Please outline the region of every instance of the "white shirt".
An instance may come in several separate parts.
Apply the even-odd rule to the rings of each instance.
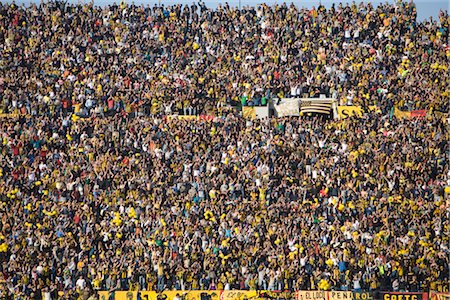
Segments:
[[[319,140],[318,143],[320,148],[324,148],[326,140]]]
[[[300,260],[300,264],[303,268],[306,264],[307,257],[303,257],[305,258],[301,258]]]
[[[76,282],[76,287],[80,288],[82,291],[85,287],[85,280],[83,278],[79,278]]]
[[[50,292],[44,292],[43,295],[44,300],[51,300],[51,296]]]
[[[353,285],[354,289],[361,289],[360,281],[361,280],[357,279],[353,281]]]

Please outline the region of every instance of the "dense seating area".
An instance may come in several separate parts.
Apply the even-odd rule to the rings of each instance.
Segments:
[[[291,5],[247,7],[241,10],[225,5],[213,10],[202,5],[161,7],[148,7],[122,4],[103,7],[90,5],[69,5],[62,2],[52,2],[24,8],[15,4],[1,5],[0,34],[3,41],[0,68],[0,108],[5,112],[21,111],[34,115],[75,113],[83,115],[102,115],[111,111],[143,112],[147,114],[200,114],[242,102],[246,105],[260,105],[272,97],[325,94],[346,103],[364,106],[375,105],[388,108],[394,105],[410,109],[429,108],[448,112],[448,60],[450,53],[447,39],[449,19],[447,12],[441,12],[439,22],[416,22],[415,4],[406,2],[395,5],[382,5],[374,7],[370,4],[345,5],[337,4],[327,11],[323,6],[304,9]]]
[[[442,11],[439,22],[417,22],[413,3],[376,6],[361,4],[303,9],[285,5],[238,9],[225,5],[213,10],[200,4],[190,6],[148,7],[121,4],[102,7],[54,2],[24,8],[15,4],[0,4],[0,107],[2,111],[0,126],[0,277],[1,293],[25,299],[41,299],[43,291],[67,300],[87,297],[99,290],[228,290],[232,289],[289,290],[417,291],[428,290],[437,282],[449,282],[449,137],[448,124],[435,115],[410,119],[390,115],[392,107],[447,112],[449,91],[448,13]],[[218,115],[221,108],[239,105],[264,105],[274,97],[316,96],[323,92],[343,104],[380,107],[380,111],[364,113],[362,117],[336,120],[313,115],[247,121],[234,111]],[[173,114],[214,115],[213,120],[186,120],[166,117]]]

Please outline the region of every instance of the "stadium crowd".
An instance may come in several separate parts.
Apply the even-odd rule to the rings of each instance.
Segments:
[[[370,4],[336,5],[327,10],[322,6],[310,9],[300,9],[293,5],[246,7],[241,10],[225,5],[212,10],[203,4],[148,7],[124,4],[101,7],[91,5],[68,5],[61,1],[27,7],[4,3],[0,8],[0,36],[2,43],[0,70],[1,107],[4,112],[20,111],[35,115],[76,113],[84,116],[107,113],[114,110],[141,111],[147,114],[170,113],[198,114],[213,111],[228,104],[261,105],[273,97],[326,94],[345,103],[364,106],[375,105],[385,108],[396,106],[410,109],[431,108],[448,112],[448,60],[450,53],[448,42],[449,15],[441,11],[438,21],[417,22],[415,5],[411,3],[385,4],[375,7]]]
[[[440,118],[400,119],[387,114],[393,106],[448,111],[448,15],[442,11],[439,22],[417,22],[413,3],[373,6],[367,4],[299,9],[294,6],[261,6],[239,10],[226,5],[213,10],[202,5],[144,8],[125,4],[102,7],[55,2],[24,8],[11,3],[0,5],[0,37],[3,41],[0,65],[1,110],[4,114],[21,113],[20,117],[2,118],[0,154],[0,279],[10,292],[22,298],[61,291],[67,299],[93,290],[242,289],[297,290],[301,289],[378,290],[428,290],[436,282],[449,280],[448,160],[448,129]],[[206,121],[186,121],[165,117],[173,113],[188,114],[214,113],[229,104],[260,105],[273,97],[304,95],[329,94],[345,104],[380,106],[382,112],[337,121],[311,116],[248,121],[232,113]]]
[[[43,287],[63,291],[90,289],[120,290],[135,289],[302,289],[333,288],[347,290],[426,290],[431,282],[448,280],[448,221],[444,190],[449,169],[446,159],[448,132],[441,121],[424,119],[414,121],[370,115],[363,120],[324,121],[313,117],[248,122],[231,115],[208,123],[154,118],[128,118],[117,115],[110,118],[100,118],[66,124],[48,117],[2,122],[2,188],[1,262],[2,274],[16,293],[28,293]]]

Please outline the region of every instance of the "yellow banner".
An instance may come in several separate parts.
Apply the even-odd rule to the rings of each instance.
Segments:
[[[179,299],[188,300],[200,300],[202,295],[209,295],[211,300],[220,300],[220,291],[204,291],[166,291],[159,293],[155,291],[141,291],[137,292],[125,291],[118,291],[114,293],[114,300],[137,300],[139,295],[139,300],[173,300],[177,295]],[[108,300],[111,294],[102,290],[99,294],[99,300]]]
[[[403,118],[409,118],[411,117],[411,113],[408,111],[402,111],[397,108],[395,108],[394,111],[394,115],[398,118],[402,119]]]
[[[242,109],[243,116],[245,119],[249,119],[252,120],[256,119],[256,112],[254,107],[244,106]]]
[[[327,300],[327,296],[325,291],[298,291],[297,294],[297,299],[300,300]]]
[[[354,292],[324,291],[299,291],[295,293],[276,291],[268,291],[264,290],[260,291],[235,290],[229,291],[221,291],[217,290],[213,291],[205,290],[199,291],[165,291],[159,293],[155,291],[118,291],[111,293],[104,291],[98,291],[99,300],[109,300],[110,296],[114,300],[172,300],[177,297],[183,300],[201,300],[203,296],[207,296],[212,300],[247,300],[272,299],[288,299],[295,298],[298,300],[373,300],[372,294],[368,292],[362,292],[358,293]],[[448,293],[437,293],[431,292],[432,300],[450,300]]]
[[[288,299],[292,297],[292,293],[286,292],[264,291],[248,291],[244,290],[224,291],[213,291],[205,290],[201,291],[167,291],[160,293],[152,291],[140,291],[140,300],[173,300],[177,295],[180,299],[187,300],[198,300],[202,299],[202,295],[206,295],[210,297],[211,300],[242,300],[253,299],[280,298]],[[109,300],[107,299],[99,299],[102,300]]]
[[[354,299],[357,300],[373,300],[373,294],[370,292],[354,292],[353,295]]]
[[[361,106],[338,106],[337,108],[339,117],[340,119],[344,119],[348,117],[355,116],[360,117],[363,115],[364,111]],[[375,106],[370,106],[368,107],[369,111],[373,111],[377,113],[381,113],[381,109],[379,107]]]
[[[232,291],[222,291],[220,295],[220,300],[238,300],[257,299],[258,297],[258,292],[256,291],[236,290]]]
[[[370,292],[360,292],[340,291],[328,291],[330,292],[326,292],[328,300],[348,300],[350,299],[355,300],[373,300],[373,294]]]
[[[338,106],[338,114],[340,119],[344,119],[348,117],[354,116],[358,116],[361,117],[362,115],[362,111],[361,107],[357,106]]]

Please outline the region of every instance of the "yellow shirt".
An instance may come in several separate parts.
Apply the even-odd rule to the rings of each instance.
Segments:
[[[158,276],[163,276],[164,274],[164,269],[162,265],[160,264],[158,264],[157,271]]]

